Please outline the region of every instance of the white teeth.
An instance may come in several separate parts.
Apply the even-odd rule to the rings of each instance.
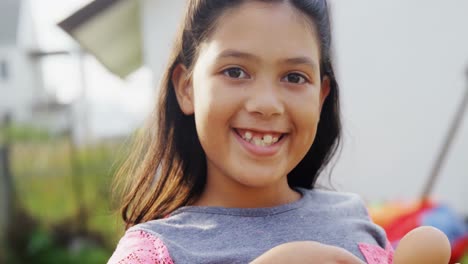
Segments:
[[[265,135],[263,138],[263,142],[267,144],[273,143],[272,142],[273,139],[271,135]]]
[[[255,145],[260,146],[269,146],[273,144],[273,137],[270,135],[265,135],[263,138],[263,139],[256,137],[255,136],[251,142],[252,143]]]
[[[254,137],[252,142],[256,145],[259,146],[263,146],[264,144],[262,143],[264,143],[260,138]]]
[[[242,138],[246,141],[258,146],[269,146],[279,141],[279,138],[277,137],[273,137],[273,136],[269,134],[265,134],[263,137],[263,138],[256,136],[254,137],[252,132],[247,131],[243,134]]]
[[[252,137],[252,133],[248,132],[245,132],[244,137],[244,139],[250,140]]]

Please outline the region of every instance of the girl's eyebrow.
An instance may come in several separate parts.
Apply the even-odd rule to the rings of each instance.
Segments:
[[[289,58],[282,60],[283,63],[295,65],[299,65],[301,64],[306,65],[312,68],[313,70],[318,69],[318,65],[317,64],[314,60],[309,57],[305,56],[303,56],[299,57]]]
[[[228,49],[223,51],[216,57],[216,60],[218,60],[231,57],[232,58],[240,58],[250,60],[257,62],[260,62],[261,60],[259,57],[253,54],[236,50],[232,49]],[[307,56],[298,56],[300,57],[295,57],[283,59],[279,60],[280,63],[292,64],[293,65],[304,64],[309,66],[314,69],[314,70],[318,68],[318,66],[316,62],[311,58]]]
[[[241,58],[251,60],[258,62],[260,61],[260,58],[257,56],[253,54],[236,50],[232,49],[228,49],[223,51],[217,56],[217,60],[224,58],[228,58],[230,57],[237,58]]]

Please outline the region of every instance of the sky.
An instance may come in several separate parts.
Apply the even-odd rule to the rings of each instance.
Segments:
[[[86,56],[83,62],[84,82],[80,74],[80,60],[78,55],[63,55],[50,57],[42,60],[45,88],[56,96],[59,101],[69,103],[83,96],[86,102],[86,113],[88,117],[91,134],[95,137],[103,137],[126,134],[130,132],[141,124],[150,110],[153,96],[152,81],[152,72],[146,68],[142,68],[123,80],[113,75],[91,56]],[[56,24],[61,21],[92,0],[67,0],[63,1],[51,0],[33,0],[29,2],[37,36],[37,41],[40,49],[49,51],[60,50],[76,50],[78,46],[75,41],[61,29]]]

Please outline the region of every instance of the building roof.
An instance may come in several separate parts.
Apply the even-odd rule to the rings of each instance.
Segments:
[[[20,6],[22,1],[18,0],[0,0],[0,45],[9,44],[16,44],[18,25],[20,10]]]
[[[139,0],[95,0],[73,14],[58,24],[59,26],[69,34],[87,51],[92,54],[109,70],[113,73],[123,78],[140,67],[143,63],[142,54],[142,39],[140,21],[140,4]]]

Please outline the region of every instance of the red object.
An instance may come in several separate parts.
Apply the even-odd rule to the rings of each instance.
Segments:
[[[388,239],[391,243],[393,247],[397,247],[400,239],[412,230],[422,225],[423,217],[432,210],[436,210],[439,206],[437,204],[429,200],[425,200],[411,208],[403,206],[403,207],[394,206],[382,207],[377,211],[369,211],[375,215],[372,215],[381,221],[375,222],[381,225],[386,231]],[[456,235],[451,237],[451,244],[452,250],[451,255],[450,264],[458,263],[467,252],[468,248],[468,233]],[[385,212],[389,215],[390,220],[380,217],[382,216],[377,214],[380,213]]]
[[[462,258],[465,253],[466,250],[468,250],[468,235],[460,239],[455,242],[452,246],[452,253],[450,261],[451,264],[454,263],[458,262]]]
[[[427,201],[422,201],[420,207],[413,211],[411,211],[400,216],[396,219],[390,224],[383,228],[386,230],[388,239],[395,245],[402,237],[415,228],[420,226],[420,217],[424,212],[433,208],[434,204],[427,200]]]

